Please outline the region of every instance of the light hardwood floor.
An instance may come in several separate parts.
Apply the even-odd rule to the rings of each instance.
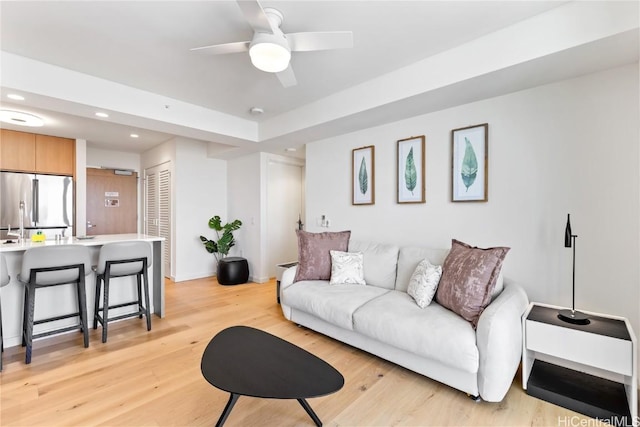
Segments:
[[[505,399],[500,403],[473,402],[463,393],[307,329],[298,327],[285,319],[275,299],[275,282],[221,287],[213,278],[177,283],[166,281],[166,318],[153,317],[153,330],[147,333],[143,320],[132,319],[110,324],[108,342],[102,345],[99,330],[91,332],[90,348],[84,350],[80,332],[42,340],[35,342],[32,365],[24,365],[24,351],[20,346],[7,349],[4,354],[4,370],[0,376],[0,426],[95,426],[213,426],[228,400],[228,394],[212,387],[203,378],[200,371],[200,359],[206,345],[217,332],[232,325],[247,325],[266,330],[310,351],[336,367],[345,376],[345,385],[338,393],[308,401],[326,426],[550,426],[599,425],[583,416],[525,395],[518,375]],[[227,421],[227,426],[313,426],[312,421],[295,400],[269,400],[241,397]]]

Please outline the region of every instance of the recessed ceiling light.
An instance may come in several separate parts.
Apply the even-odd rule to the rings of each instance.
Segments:
[[[139,138],[139,135],[134,133],[133,133],[129,135],[131,136],[129,137],[134,138]]]
[[[288,147],[290,148],[286,148],[285,151],[290,152],[296,152],[297,150],[297,149],[293,147]]]
[[[16,94],[8,94],[7,97],[14,100],[24,100],[25,98],[23,96]]]
[[[96,112],[95,115],[102,118],[107,118],[110,116],[106,113],[102,112]]]
[[[8,110],[0,110],[0,121],[20,126],[39,127],[44,125],[44,120],[37,116],[31,114],[18,111]]]

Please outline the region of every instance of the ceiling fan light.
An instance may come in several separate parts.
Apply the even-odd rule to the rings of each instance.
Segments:
[[[32,114],[27,113],[19,111],[8,110],[0,110],[0,122],[2,122],[21,126],[36,127],[40,127],[44,125],[44,120],[41,118]]]
[[[249,52],[252,64],[259,69],[266,72],[277,73],[283,71],[288,67],[291,56],[290,50],[280,44],[269,42],[260,42],[251,45]]]

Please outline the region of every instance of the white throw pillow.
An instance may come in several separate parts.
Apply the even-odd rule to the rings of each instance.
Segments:
[[[331,250],[330,253],[332,265],[331,266],[331,270],[330,285],[343,284],[350,284],[365,285],[364,277],[363,258],[363,254],[360,252],[344,252]]]
[[[432,300],[436,292],[442,273],[442,267],[432,265],[426,258],[420,262],[411,276],[407,292],[412,297],[413,297],[419,307],[424,308],[428,306]]]

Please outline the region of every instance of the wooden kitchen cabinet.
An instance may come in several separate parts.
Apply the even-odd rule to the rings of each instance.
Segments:
[[[34,134],[9,130],[5,129],[1,129],[0,140],[0,168],[4,170],[20,171],[25,172],[32,172],[36,170],[35,157],[36,135]]]
[[[72,139],[56,137],[2,129],[0,141],[0,169],[4,170],[35,173],[41,173],[67,175],[74,175],[75,167],[75,141]]]
[[[42,135],[35,135],[35,171],[41,173],[46,173],[68,175],[73,175],[75,168],[75,141],[71,139]]]

